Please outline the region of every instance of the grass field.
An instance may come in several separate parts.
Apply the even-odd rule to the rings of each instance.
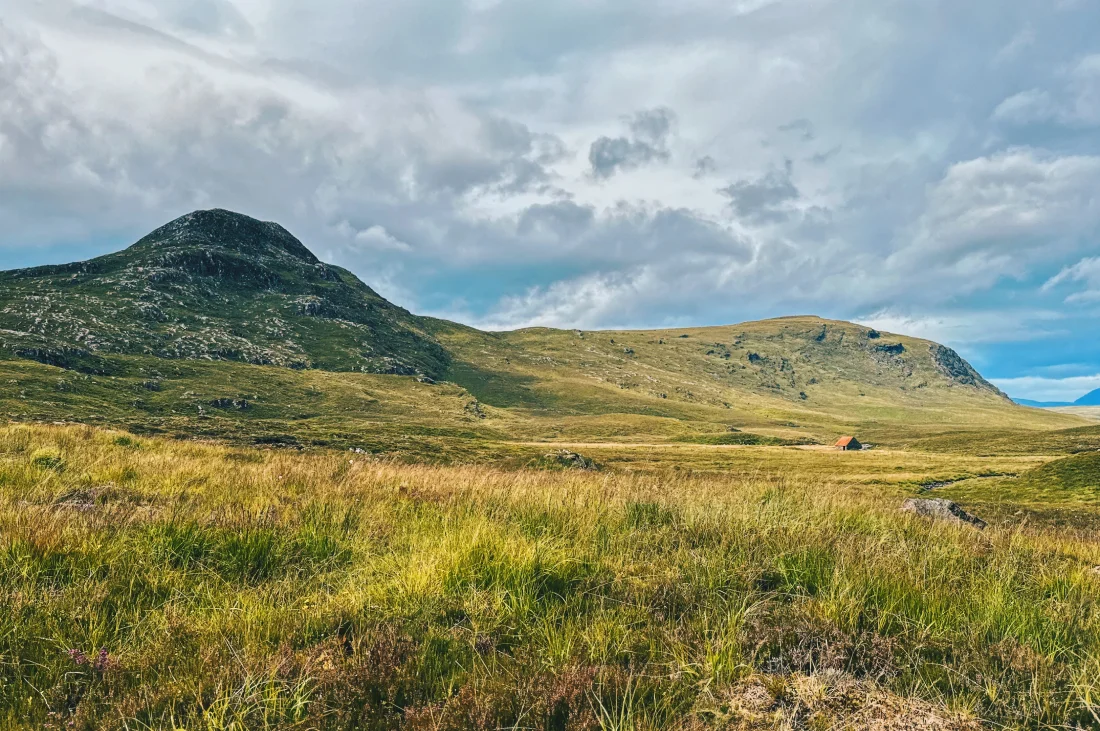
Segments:
[[[1091,454],[1022,449],[994,454],[893,449],[849,454],[792,447],[585,443],[600,472],[549,469],[544,443],[500,445],[496,466],[406,464],[355,452],[309,452],[175,441],[89,427],[11,425],[0,429],[0,723],[2,729],[711,729],[932,729],[1097,727],[1100,723],[1100,541],[1094,529],[1056,516],[1093,514],[1100,506]],[[987,531],[923,521],[896,509],[930,482],[955,482],[932,490],[997,513]]]
[[[1100,728],[1100,425],[1095,412],[1018,407],[951,349],[929,341],[814,317],[790,317],[721,327],[599,332],[537,328],[495,334],[413,314],[388,302],[345,270],[323,264],[283,228],[225,211],[204,211],[179,218],[123,252],[87,261],[0,274],[0,729],[195,731],[414,729],[936,731]],[[986,530],[929,521],[898,510],[915,496],[951,498],[989,523]],[[828,448],[849,433],[874,449],[849,453]]]

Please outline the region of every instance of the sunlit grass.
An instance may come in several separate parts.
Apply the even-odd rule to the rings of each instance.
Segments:
[[[786,477],[777,469],[758,474],[577,472],[401,465],[347,452],[309,455],[163,441],[86,428],[12,426],[0,434],[0,728],[166,729],[555,728],[647,729],[772,723],[738,711],[736,690],[754,682],[774,696],[826,703],[839,676],[875,688],[1013,728],[1092,726],[1100,709],[1100,542],[1093,536],[1038,527],[974,529],[924,523],[897,512],[897,492],[828,476]],[[815,728],[806,714],[793,727]]]

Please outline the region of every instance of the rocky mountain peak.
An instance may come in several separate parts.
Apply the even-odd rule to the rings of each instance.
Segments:
[[[296,238],[279,224],[261,221],[245,215],[221,209],[195,211],[180,217],[157,229],[140,240],[130,250],[136,252],[147,250],[160,252],[170,249],[213,249],[248,257],[274,256],[280,258],[288,256],[310,265],[319,263],[317,257]]]

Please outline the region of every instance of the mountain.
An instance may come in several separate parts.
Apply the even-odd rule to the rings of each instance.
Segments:
[[[1075,417],[1018,408],[954,351],[936,343],[810,316],[681,330],[589,331],[536,328],[496,334],[413,314],[385,300],[345,269],[323,263],[281,226],[223,210],[197,211],[163,226],[123,251],[83,262],[0,273],[0,384],[0,414],[12,419],[121,423],[134,430],[311,444],[361,444],[369,432],[373,439],[442,452],[441,439],[543,440],[573,438],[646,439],[830,441],[839,433],[854,433],[881,445],[956,429],[1000,427],[1031,429],[1078,425]]]
[[[158,358],[227,360],[295,368],[438,376],[448,367],[448,354],[419,328],[419,319],[382,298],[345,269],[323,263],[281,226],[222,210],[194,212],[162,226],[124,251],[83,262],[0,273],[0,346],[19,356],[58,366],[106,374],[111,368],[101,357],[110,354],[150,355]]]
[[[861,398],[887,396],[900,404],[908,401],[935,400],[946,394],[1005,402],[1009,400],[954,351],[936,343],[885,333],[854,324],[803,316],[724,326],[675,330],[583,332],[537,328],[490,335],[442,322],[434,332],[455,359],[449,376],[493,404],[539,406],[538,391],[547,392],[551,383],[570,384],[552,400],[578,399],[590,383],[597,382],[631,395],[725,406],[736,400],[730,394],[811,404],[850,402],[854,409]]]
[[[1072,406],[1075,404],[1068,402],[1048,402],[1019,398],[1018,398],[1013,401],[1019,405],[1037,408],[1052,408]]]
[[[1077,406],[1100,406],[1100,389],[1096,389],[1075,401],[1072,405]]]
[[[1037,401],[1026,399],[1014,399],[1015,402],[1021,405],[1042,408],[1055,408],[1079,406],[1100,406],[1100,388],[1085,395],[1073,402],[1049,402]]]

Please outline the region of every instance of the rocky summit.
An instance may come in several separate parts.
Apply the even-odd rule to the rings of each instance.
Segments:
[[[228,360],[285,367],[434,376],[446,370],[447,352],[419,329],[418,318],[385,300],[345,269],[323,263],[283,227],[224,210],[197,211],[166,224],[123,251],[83,262],[0,273],[0,347],[21,357],[88,372],[106,372],[111,368],[100,356],[108,354],[148,355],[162,358]]]

